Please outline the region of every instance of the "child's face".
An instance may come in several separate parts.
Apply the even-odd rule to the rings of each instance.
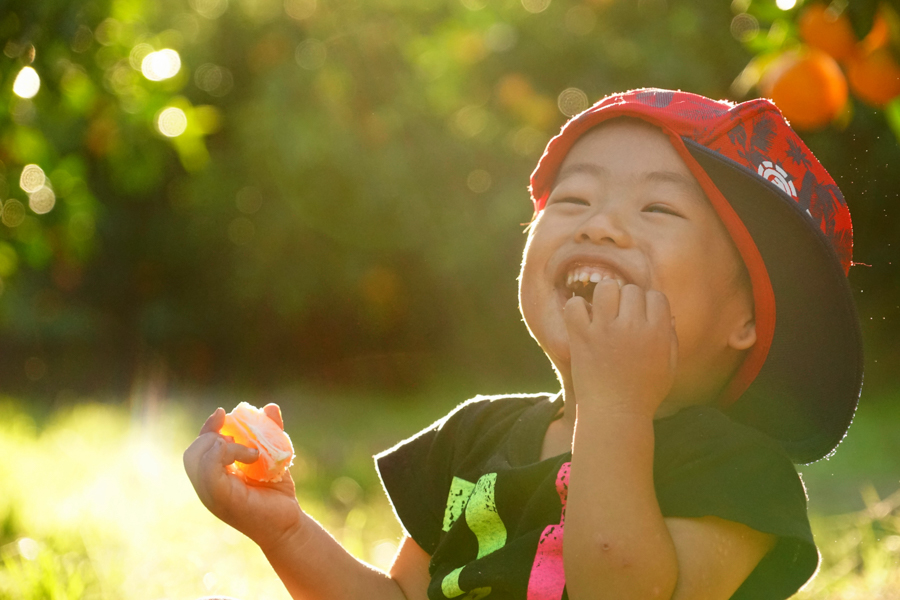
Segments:
[[[675,383],[669,397],[677,396],[679,404],[705,401],[728,381],[744,350],[755,342],[752,297],[747,283],[742,284],[743,264],[726,230],[688,168],[659,129],[631,119],[615,119],[592,130],[581,137],[566,156],[546,206],[531,228],[520,275],[520,308],[528,328],[566,381],[569,376],[570,352],[563,308],[574,292],[591,301],[594,285],[582,286],[577,279],[607,277],[663,292],[668,298],[678,337],[678,357]]]

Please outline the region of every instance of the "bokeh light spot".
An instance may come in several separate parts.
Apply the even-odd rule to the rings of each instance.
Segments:
[[[233,77],[228,69],[211,63],[206,63],[197,68],[194,75],[194,82],[197,87],[213,96],[220,97],[225,95],[233,88]]]
[[[12,228],[21,225],[25,218],[26,212],[24,205],[19,201],[15,199],[10,199],[2,206],[2,215],[0,215],[0,219],[5,226]]]
[[[549,6],[551,0],[521,0],[522,5],[528,12],[536,14],[545,11]]]
[[[45,186],[32,193],[29,197],[29,206],[34,213],[39,214],[45,214],[51,211],[55,205],[56,201],[55,194],[51,188]]]
[[[22,190],[27,193],[31,193],[35,192],[45,185],[46,180],[46,176],[43,170],[37,164],[30,164],[25,166],[21,174],[19,183]]]
[[[776,0],[776,4],[779,9],[786,11],[792,9],[796,4],[796,0]]]
[[[324,43],[318,40],[312,39],[308,39],[297,46],[295,53],[295,58],[298,65],[303,68],[309,70],[315,70],[321,67],[325,62],[327,55],[327,50]]]
[[[18,96],[25,99],[29,99],[35,96],[39,90],[41,83],[40,78],[34,68],[27,66],[21,69],[14,81],[13,88],[13,92]]]
[[[383,569],[388,569],[392,563],[396,555],[398,546],[393,540],[387,539],[382,539],[375,543],[370,550],[370,561],[376,566]]]
[[[752,15],[745,13],[740,13],[733,18],[730,25],[730,31],[733,37],[739,41],[746,42],[752,39],[758,35],[760,29],[758,20]]]
[[[482,9],[486,6],[486,2],[483,0],[460,0],[461,4],[467,9],[471,11],[478,11]]]
[[[98,25],[95,30],[94,35],[97,40],[101,45],[108,46],[114,44],[119,38],[122,28],[121,23],[112,18],[107,18]]]
[[[594,29],[597,19],[596,14],[590,7],[583,5],[576,5],[568,10],[565,15],[565,25],[567,30],[572,33],[578,35],[587,35]]]
[[[494,52],[503,52],[509,50],[515,46],[518,37],[515,28],[508,23],[499,22],[490,26],[486,32],[484,38],[484,44],[487,49]]]
[[[348,476],[339,476],[332,482],[331,489],[331,493],[333,497],[346,506],[351,506],[358,501],[362,493],[362,489],[356,480]]]
[[[259,189],[251,186],[247,186],[238,191],[236,195],[236,206],[241,213],[248,214],[255,214],[260,208],[263,201],[263,196]]]
[[[200,15],[208,19],[215,19],[221,16],[228,8],[228,0],[190,0],[191,7]]]
[[[580,89],[572,87],[564,90],[558,95],[557,104],[560,111],[565,115],[569,117],[576,115],[588,108],[589,101],[586,93]]]
[[[212,591],[215,587],[218,582],[217,576],[212,572],[208,572],[203,576],[202,581],[204,586],[208,591]]]
[[[141,71],[146,78],[152,81],[161,81],[173,77],[180,71],[181,65],[181,60],[179,55],[175,50],[169,49],[164,49],[146,54],[141,63]]]
[[[512,133],[509,139],[510,146],[515,153],[521,156],[531,158],[541,151],[546,140],[546,135],[534,128],[529,126],[525,126],[518,129]]]
[[[140,43],[133,47],[129,55],[129,62],[132,68],[138,71],[142,71],[142,66],[144,59],[154,51],[153,47],[147,43]]]
[[[472,171],[471,171],[467,177],[467,185],[471,191],[479,194],[487,191],[492,186],[492,179],[490,173],[482,169],[477,169]]]
[[[314,14],[317,7],[316,0],[284,0],[284,10],[287,15],[296,20],[304,20],[309,18]]]
[[[168,137],[176,137],[184,133],[188,125],[187,117],[183,110],[176,107],[170,107],[161,111],[157,118],[157,125],[159,132]]]
[[[476,105],[470,105],[463,108],[456,112],[453,118],[452,123],[453,129],[463,137],[468,138],[474,137],[483,131],[487,125],[489,120],[489,115],[484,109]]]
[[[24,537],[19,539],[17,543],[18,551],[21,556],[27,560],[33,561],[37,559],[39,552],[39,544],[31,538]]]
[[[82,53],[90,49],[94,38],[93,32],[86,25],[80,25],[73,36],[70,46],[73,52]]]

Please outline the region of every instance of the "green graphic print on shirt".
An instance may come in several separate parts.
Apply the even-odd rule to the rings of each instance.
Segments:
[[[457,520],[464,516],[466,524],[475,536],[478,544],[477,560],[499,549],[506,544],[507,530],[497,511],[495,496],[497,473],[489,473],[482,476],[474,483],[458,477],[453,478],[448,496],[442,530],[447,533]],[[561,600],[565,585],[562,557],[562,544],[570,463],[566,462],[560,467],[556,480],[556,486],[562,505],[560,522],[546,527],[541,535],[529,579],[527,600]],[[491,587],[487,586],[474,589],[466,593],[459,586],[459,577],[466,565],[446,574],[441,584],[442,593],[447,599],[480,600],[490,595]]]
[[[497,473],[490,473],[483,476],[474,484],[457,477],[453,479],[444,518],[443,531],[447,532],[463,511],[468,527],[476,537],[478,544],[478,559],[505,546],[507,535],[507,531],[497,512],[495,497],[495,488]],[[448,598],[455,598],[465,593],[459,588],[458,579],[463,567],[459,567],[447,575],[442,582],[442,592]],[[480,600],[490,593],[491,587],[482,587],[470,591],[465,600]]]

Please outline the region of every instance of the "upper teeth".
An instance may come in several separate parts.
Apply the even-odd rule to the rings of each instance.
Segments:
[[[620,288],[625,284],[624,279],[619,275],[607,267],[595,266],[578,266],[571,269],[567,274],[566,283],[567,288],[574,290],[579,283],[585,287],[589,282],[594,283],[607,279],[614,279],[618,284]]]

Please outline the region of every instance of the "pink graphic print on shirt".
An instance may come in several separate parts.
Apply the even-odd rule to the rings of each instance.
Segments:
[[[556,478],[556,488],[560,498],[562,506],[560,522],[554,525],[550,525],[545,528],[540,538],[536,555],[532,568],[527,591],[527,600],[561,600],[565,585],[565,578],[563,562],[563,536],[569,474],[571,462],[566,462],[561,467]]]

